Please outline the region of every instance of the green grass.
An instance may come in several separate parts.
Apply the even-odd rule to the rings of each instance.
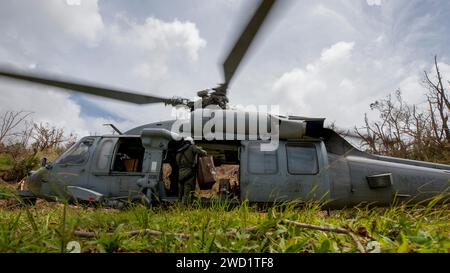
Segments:
[[[0,177],[0,200],[16,198],[15,195],[15,185],[6,183]],[[1,205],[0,207],[0,215],[3,211]]]
[[[309,224],[347,228],[358,234],[367,234],[368,237],[358,236],[362,245],[370,251],[380,247],[381,252],[450,252],[449,205],[439,205],[416,206],[409,208],[398,206],[387,208],[370,208],[364,207],[331,211],[329,215],[319,204],[310,202],[301,208],[288,203],[262,210],[244,203],[234,208],[229,208],[218,203],[206,208],[196,204],[190,208],[176,206],[169,208],[156,208],[150,209],[137,205],[124,210],[78,206],[38,201],[36,206],[11,208],[7,206],[5,198],[0,202],[0,252],[63,252],[70,241],[80,242],[82,252],[358,252],[355,244],[349,235],[300,228],[278,223],[282,218]],[[150,229],[164,232],[158,236],[143,235],[129,236],[125,232],[140,229]],[[96,236],[92,238],[84,238],[72,235],[74,230],[95,232]],[[11,197],[12,191],[10,187],[0,191],[0,198]],[[192,236],[189,238],[178,238],[173,233],[181,233]],[[236,231],[234,237],[229,237],[224,234],[231,230]],[[252,226],[256,227],[256,232],[248,232],[244,229]]]
[[[6,171],[11,169],[12,167],[12,158],[7,154],[0,154],[0,172],[2,171]]]

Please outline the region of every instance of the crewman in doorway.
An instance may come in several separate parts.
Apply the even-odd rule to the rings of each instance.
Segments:
[[[196,173],[196,169],[197,159],[199,155],[204,157],[208,153],[200,147],[195,145],[193,139],[190,137],[184,137],[184,143],[181,148],[177,150],[176,159],[177,164],[179,169],[178,197],[179,201],[183,204],[187,204],[191,202],[195,189]]]

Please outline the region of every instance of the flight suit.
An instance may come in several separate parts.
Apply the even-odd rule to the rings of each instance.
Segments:
[[[195,172],[196,162],[198,155],[203,156],[208,153],[202,149],[194,144],[189,143],[179,150],[176,156],[176,161],[179,169],[178,186],[179,191],[178,194],[179,201],[185,204],[189,202],[195,189]]]

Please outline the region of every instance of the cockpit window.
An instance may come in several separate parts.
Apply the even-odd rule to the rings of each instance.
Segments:
[[[82,140],[78,143],[73,146],[69,151],[65,153],[57,163],[60,164],[75,164],[79,165],[83,164],[88,160],[89,156],[89,151],[95,139],[89,138]]]

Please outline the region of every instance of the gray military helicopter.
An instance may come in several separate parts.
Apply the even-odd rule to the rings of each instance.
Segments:
[[[274,5],[276,0],[263,0],[243,30],[223,63],[224,82],[215,88],[198,92],[201,100],[193,101],[182,98],[166,98],[141,94],[40,74],[35,74],[8,68],[0,68],[0,76],[138,104],[163,103],[174,106],[183,105],[191,110],[189,118],[177,125],[178,120],[159,122],[143,125],[123,133],[116,128],[117,135],[87,136],[81,139],[56,160],[31,173],[28,178],[28,187],[18,192],[24,198],[61,198],[115,205],[130,201],[145,201],[149,206],[162,202],[175,202],[177,198],[176,168],[173,164],[174,153],[182,142],[182,136],[190,135],[212,156],[216,166],[235,166],[233,186],[228,179],[221,179],[216,194],[223,198],[260,203],[267,203],[290,200],[316,200],[327,201],[330,207],[345,207],[364,203],[383,206],[398,200],[421,202],[443,193],[446,199],[450,178],[450,165],[430,163],[369,154],[357,149],[335,131],[324,127],[324,119],[295,116],[286,116],[231,110],[228,106],[227,89],[238,67]],[[263,149],[263,145],[269,145],[275,135],[277,145],[272,149]],[[167,165],[171,166],[173,172],[168,178],[170,186],[165,183]],[[204,133],[204,128],[209,126],[210,135]],[[262,126],[270,136],[261,133]],[[218,126],[218,121],[223,121],[222,126]],[[215,119],[214,127],[209,125]],[[217,113],[223,114],[218,120]],[[258,119],[257,127],[253,126]]]

